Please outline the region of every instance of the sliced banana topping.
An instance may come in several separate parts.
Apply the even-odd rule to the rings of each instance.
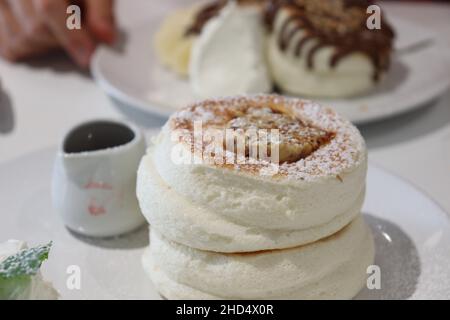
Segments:
[[[295,162],[308,156],[325,144],[333,138],[333,134],[320,129],[304,124],[301,120],[294,118],[289,115],[275,112],[269,108],[249,108],[245,114],[238,116],[227,123],[227,128],[233,129],[235,139],[240,138],[245,139],[245,154],[247,157],[257,155],[261,155],[261,147],[267,149],[267,156],[273,156],[274,144],[279,154],[279,163],[288,163]],[[227,149],[230,151],[236,151],[235,145],[232,150]]]

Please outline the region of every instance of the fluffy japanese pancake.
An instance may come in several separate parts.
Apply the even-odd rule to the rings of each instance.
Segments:
[[[168,299],[349,299],[354,297],[366,283],[366,268],[373,263],[374,251],[372,236],[362,217],[359,217],[349,225],[334,235],[311,244],[290,249],[242,254],[224,254],[202,251],[184,246],[171,241],[152,230],[150,247],[143,256],[143,264],[160,293]]]
[[[308,101],[286,98],[274,95],[260,95],[208,100],[195,104],[173,115],[169,120],[141,163],[138,173],[137,193],[142,211],[156,232],[182,245],[202,250],[231,253],[290,248],[313,242],[336,233],[358,216],[364,199],[367,159],[365,143],[359,132],[352,124],[329,109]],[[237,130],[245,130],[249,128],[268,129],[278,129],[280,133],[278,166],[266,160],[247,158],[244,164],[222,164],[203,160],[197,151],[194,128],[201,121],[203,130],[230,128]],[[177,163],[172,156],[181,151],[192,156],[192,161]],[[200,139],[201,151],[207,150],[210,146]],[[232,151],[223,149],[224,156],[234,156]]]
[[[284,92],[296,95],[323,97],[343,97],[352,96],[364,93],[372,88],[382,79],[388,68],[392,52],[394,34],[392,29],[382,15],[380,29],[370,29],[366,26],[368,18],[367,9],[373,2],[366,0],[357,1],[345,0],[328,1],[306,0],[270,0],[267,12],[267,20],[270,28],[267,52],[271,72],[276,85]]]

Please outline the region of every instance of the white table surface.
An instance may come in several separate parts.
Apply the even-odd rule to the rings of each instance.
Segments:
[[[99,118],[127,118],[136,122],[144,128],[155,128],[163,124],[164,120],[127,109],[110,100],[92,80],[88,75],[80,73],[65,57],[60,55],[34,61],[30,63],[12,64],[0,60],[0,76],[3,92],[0,99],[0,166],[18,158],[45,148],[55,147],[59,142],[63,134],[72,126],[84,120]],[[445,95],[420,110],[388,120],[364,126],[360,128],[367,141],[371,161],[410,181],[435,199],[446,211],[450,213],[450,89]],[[447,45],[450,54],[450,5],[440,4],[387,3],[382,5],[386,12],[414,21],[435,31],[441,41]],[[131,1],[119,0],[117,4],[119,23],[124,29],[145,20],[149,13],[164,12],[165,1],[135,0]],[[149,29],[149,42],[153,31]]]

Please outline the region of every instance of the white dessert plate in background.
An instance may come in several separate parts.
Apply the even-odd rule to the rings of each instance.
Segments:
[[[396,115],[423,106],[428,102],[442,94],[449,87],[448,63],[432,33],[425,29],[409,22],[389,16],[397,32],[396,46],[398,51],[393,60],[390,71],[386,78],[374,91],[364,96],[346,99],[319,101],[332,107],[355,123],[360,124]],[[96,81],[105,92],[129,107],[139,108],[144,111],[162,116],[168,116],[178,109],[196,100],[191,90],[188,80],[179,77],[162,66],[157,59],[154,52],[152,37],[163,17],[156,16],[145,24],[129,30],[120,45],[115,48],[102,47],[98,49],[92,61],[91,70]],[[177,5],[173,2],[174,10]]]
[[[42,244],[52,240],[54,244],[49,259],[43,266],[44,277],[52,282],[61,294],[62,299],[161,299],[143,270],[140,263],[141,254],[148,243],[148,229],[145,227],[125,236],[111,239],[90,239],[74,235],[67,230],[51,206],[50,185],[55,149],[42,150],[0,165],[0,243],[13,238],[27,241],[31,245]],[[374,166],[370,166],[368,178],[368,189],[366,202],[363,211],[374,232],[376,243],[376,263],[381,269],[381,290],[364,289],[357,298],[388,299],[450,299],[450,224],[448,215],[432,200],[405,181]],[[81,272],[81,290],[67,288],[67,283],[75,269]]]

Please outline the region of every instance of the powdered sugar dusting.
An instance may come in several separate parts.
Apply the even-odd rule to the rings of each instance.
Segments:
[[[360,165],[367,155],[364,141],[358,130],[348,121],[329,108],[325,108],[314,102],[293,98],[288,98],[277,95],[250,95],[224,98],[212,99],[192,104],[186,108],[174,114],[169,121],[170,130],[181,129],[193,130],[193,122],[202,121],[204,126],[211,127],[222,125],[232,119],[236,112],[245,113],[250,108],[270,108],[274,111],[291,115],[304,124],[318,128],[334,134],[333,139],[306,157],[292,163],[283,163],[279,164],[278,177],[299,180],[311,180],[326,176],[337,176],[349,172]],[[243,172],[254,174],[268,168],[270,164],[263,161],[256,163],[226,165],[226,167]],[[191,139],[185,139],[184,143],[191,144]]]

